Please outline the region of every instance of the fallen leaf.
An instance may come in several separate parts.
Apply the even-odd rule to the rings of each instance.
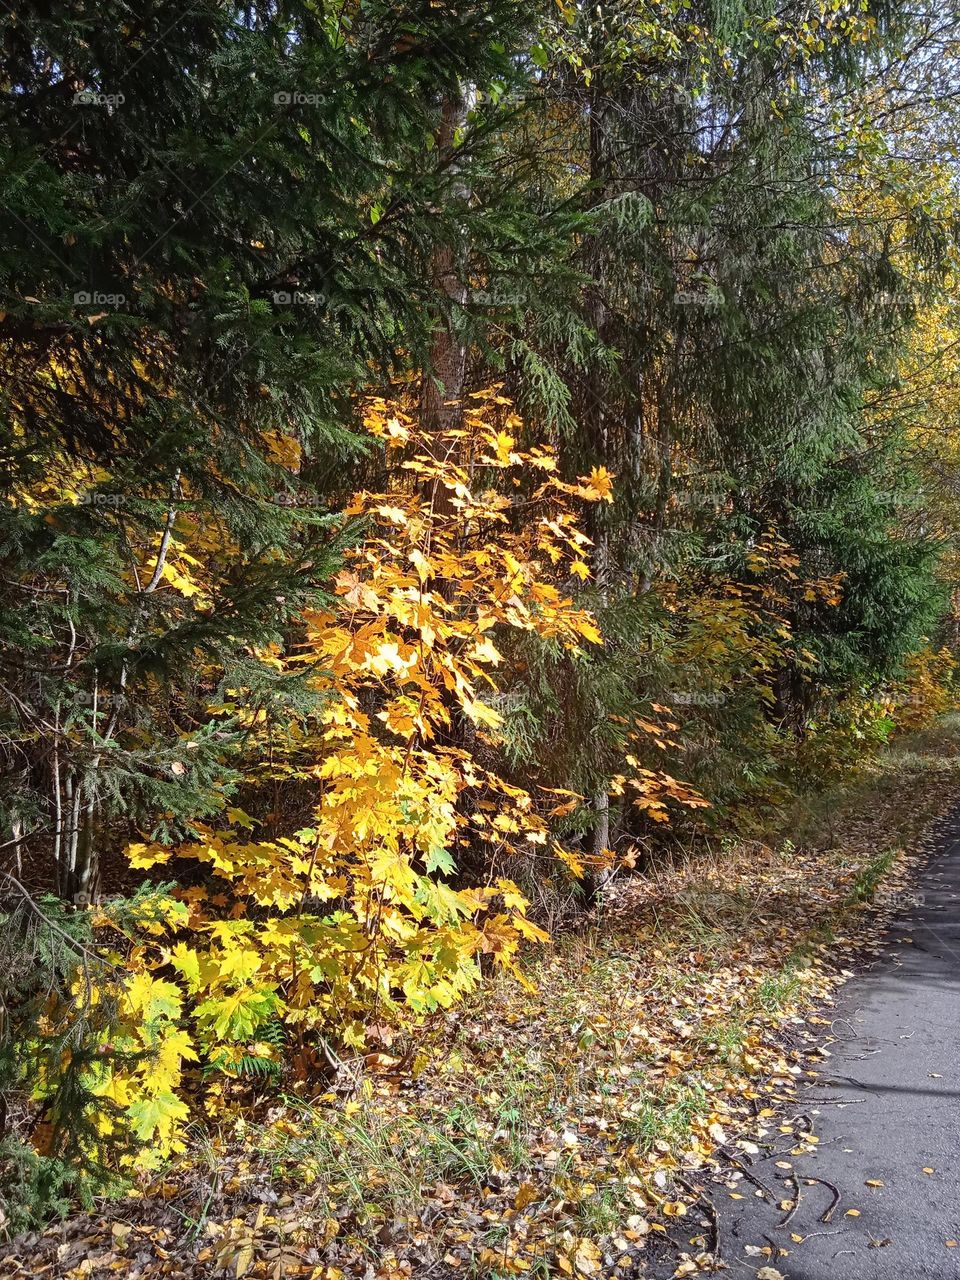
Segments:
[[[602,1259],[601,1251],[593,1241],[584,1238],[578,1241],[574,1258],[576,1270],[585,1275],[591,1275],[599,1270]]]
[[[533,1182],[527,1181],[520,1185],[516,1194],[514,1201],[514,1209],[521,1210],[531,1203],[538,1199],[539,1193],[536,1186]]]

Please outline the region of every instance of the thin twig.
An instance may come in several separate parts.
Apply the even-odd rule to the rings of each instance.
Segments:
[[[62,928],[39,907],[26,887],[14,876],[9,872],[4,872],[3,877],[4,881],[8,881],[19,893],[24,902],[38,918],[59,936],[65,940],[72,949],[103,966],[119,972],[123,971],[120,967],[107,960],[100,954],[90,949]]]
[[[839,1190],[835,1185],[824,1179],[805,1175],[805,1181],[809,1184],[819,1184],[828,1188],[832,1194],[833,1198],[832,1203],[824,1213],[820,1216],[819,1221],[823,1223],[829,1223],[835,1210],[841,1199],[841,1194]]]
[[[749,1181],[773,1200],[777,1199],[774,1193],[769,1187],[753,1174],[749,1168],[740,1160],[726,1147],[720,1147],[719,1149],[741,1172]]]
[[[696,1188],[688,1180],[677,1174],[675,1181],[689,1192],[697,1197],[697,1201],[706,1212],[710,1220],[711,1228],[711,1238],[708,1244],[708,1251],[713,1257],[716,1263],[721,1262],[721,1253],[719,1219],[716,1208],[705,1192]]]

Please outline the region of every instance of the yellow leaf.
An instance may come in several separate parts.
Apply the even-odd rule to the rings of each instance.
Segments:
[[[174,1019],[180,1017],[182,1006],[182,993],[174,983],[154,977],[146,973],[136,973],[130,978],[124,989],[125,1000],[130,1009],[141,1015],[144,1022],[149,1023],[161,1015]]]
[[[613,475],[604,467],[594,467],[586,479],[586,484],[588,488],[596,498],[609,502],[613,501],[612,487],[613,483]]]
[[[599,1270],[602,1260],[602,1254],[599,1248],[593,1241],[584,1238],[578,1240],[574,1255],[574,1264],[577,1271],[584,1275],[593,1275]]]
[[[194,992],[200,988],[200,966],[199,957],[196,951],[190,948],[183,942],[179,942],[172,949],[170,955],[171,962],[186,981],[189,991]]]
[[[388,522],[401,526],[408,524],[408,517],[405,511],[398,507],[393,505],[378,505],[375,509],[377,513],[384,517]]]
[[[540,1198],[540,1193],[534,1183],[527,1181],[520,1184],[514,1199],[514,1208],[518,1210],[522,1210],[528,1205],[534,1202]]]
[[[142,843],[134,843],[127,846],[126,852],[130,865],[134,869],[148,869],[156,865],[166,863],[171,857],[174,850],[158,845],[149,845]]]

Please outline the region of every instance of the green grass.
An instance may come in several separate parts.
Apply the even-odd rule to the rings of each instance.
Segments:
[[[758,986],[755,996],[755,1002],[764,1013],[775,1014],[791,1006],[802,990],[801,980],[793,970],[796,966],[791,966],[778,973],[767,975]]]
[[[593,1236],[610,1234],[621,1228],[625,1219],[633,1210],[626,1187],[621,1182],[615,1182],[602,1188],[578,1204],[576,1215],[582,1234]]]
[[[848,899],[851,904],[872,900],[900,850],[893,848],[889,848],[874,855],[857,873],[852,885]]]
[[[623,1120],[621,1128],[624,1136],[642,1152],[647,1152],[659,1141],[675,1143],[687,1134],[694,1120],[708,1108],[708,1096],[700,1083],[678,1084],[666,1088],[663,1095],[649,1093],[640,1103],[632,1104],[630,1112]]]
[[[696,1033],[695,1042],[718,1061],[735,1066],[741,1056],[749,1034],[749,1029],[742,1020],[735,1019],[703,1027]]]
[[[467,1104],[457,1104],[443,1127],[406,1114],[388,1115],[367,1104],[351,1115],[300,1105],[296,1113],[298,1132],[292,1134],[269,1126],[250,1138],[272,1162],[274,1178],[292,1177],[325,1185],[332,1201],[348,1207],[360,1221],[414,1213],[424,1204],[424,1189],[439,1181],[482,1186],[492,1167],[492,1149],[478,1136],[476,1115]]]

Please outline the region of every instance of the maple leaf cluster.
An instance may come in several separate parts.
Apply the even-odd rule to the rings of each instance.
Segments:
[[[589,540],[577,523],[578,504],[612,500],[612,477],[603,467],[568,483],[549,447],[520,448],[521,422],[496,390],[473,397],[459,428],[429,439],[399,406],[375,399],[366,406],[366,428],[386,448],[389,490],[357,493],[345,515],[361,533],[336,580],[334,605],[303,614],[301,640],[287,654],[268,649],[259,656],[274,669],[304,672],[320,707],[307,759],[301,741],[286,763],[286,774],[316,789],[310,824],[274,839],[256,837],[256,821],[233,809],[227,828],[192,823],[197,839],[175,849],[139,841],[127,850],[132,867],[145,870],[176,857],[198,860],[210,875],[205,883],[177,891],[145,933],[127,931],[128,974],[113,993],[130,1025],[127,1047],[146,1051],[134,1069],[108,1057],[99,1069],[98,1090],[125,1108],[153,1161],[178,1148],[187,1108],[178,1092],[186,1066],[201,1057],[228,1072],[255,1049],[267,1061],[278,1056],[276,1026],[298,1041],[360,1048],[370,1021],[403,1023],[449,1006],[478,984],[482,958],[515,972],[522,941],[546,941],[547,935],[527,916],[528,900],[512,880],[496,873],[468,884],[458,864],[469,853],[471,866],[551,844],[550,817],[578,802],[572,793],[524,790],[484,764],[502,718],[494,703],[505,659],[498,638],[510,629],[533,632],[571,651],[603,642],[594,617],[575,603],[569,587],[589,576]]]

